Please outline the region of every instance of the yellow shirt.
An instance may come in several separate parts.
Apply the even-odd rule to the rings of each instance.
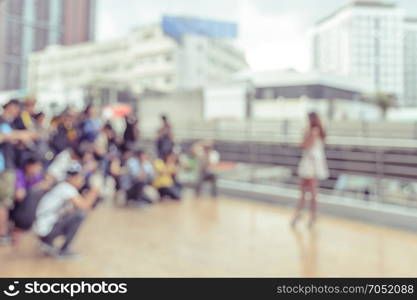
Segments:
[[[157,159],[154,163],[154,167],[156,172],[156,176],[153,182],[153,186],[158,189],[159,188],[170,187],[174,184],[172,176],[174,170],[171,166],[167,166],[163,160],[159,159]]]
[[[26,128],[27,129],[31,128],[33,124],[32,121],[30,114],[26,111],[23,111],[21,114],[21,118],[23,123]]]

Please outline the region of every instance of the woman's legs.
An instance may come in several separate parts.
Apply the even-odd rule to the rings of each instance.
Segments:
[[[311,198],[310,207],[310,218],[309,225],[311,228],[316,220],[317,206],[317,180],[313,178],[314,179],[302,179],[300,185],[301,195],[298,204],[297,208],[296,213],[292,221],[292,226],[295,226],[297,222],[300,218],[305,205],[306,199],[305,199],[307,192],[309,193]]]
[[[301,179],[300,186],[300,190],[301,194],[298,203],[295,215],[291,223],[292,226],[295,226],[299,219],[300,219],[302,211],[305,205],[305,198],[308,186],[309,179]]]
[[[311,196],[310,211],[310,217],[309,226],[311,227],[313,226],[315,221],[316,221],[317,203],[317,181],[316,179],[312,179],[309,185],[310,192]]]

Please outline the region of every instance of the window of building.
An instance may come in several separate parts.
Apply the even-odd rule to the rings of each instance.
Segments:
[[[43,50],[48,44],[48,40],[49,36],[48,34],[48,30],[43,28],[36,28],[35,30],[34,49],[36,51]]]
[[[21,55],[22,53],[22,24],[16,22],[10,21],[8,23],[9,30],[7,32],[7,42],[6,44],[7,54],[12,55]]]
[[[260,90],[259,88],[258,97],[261,99],[274,99],[275,97],[275,93],[274,88],[261,88]]]
[[[49,14],[50,0],[36,0],[35,3],[36,18],[37,20],[46,21],[49,19]]]
[[[4,71],[5,81],[3,89],[8,90],[14,90],[19,88],[20,86],[21,74],[20,70],[20,66],[21,65],[17,64],[6,63],[5,66]]]
[[[23,14],[24,4],[23,0],[14,0],[12,1],[7,1],[8,6],[7,9],[8,13],[11,15],[15,15],[20,16]]]

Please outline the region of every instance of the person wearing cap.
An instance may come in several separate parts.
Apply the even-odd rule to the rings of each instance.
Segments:
[[[53,178],[54,182],[59,182],[65,180],[66,176],[66,172],[70,166],[77,163],[81,164],[85,153],[84,149],[82,147],[74,146],[63,151],[58,154],[49,166],[47,170],[48,175]]]
[[[13,99],[3,105],[3,111],[0,117],[0,245],[5,244],[9,244],[11,241],[8,231],[9,209],[13,206],[14,200],[15,164],[15,146],[17,142],[26,142],[31,140],[32,138],[31,134],[23,130],[14,130],[12,124],[14,120],[19,114],[20,108],[19,100]]]
[[[70,249],[71,244],[86,216],[86,212],[92,208],[98,196],[99,188],[95,182],[91,182],[91,189],[82,195],[78,192],[84,185],[84,176],[81,165],[77,164],[73,164],[68,170],[66,180],[60,183],[42,197],[37,208],[34,229],[40,240],[41,244],[41,250],[48,255],[59,258],[72,258],[76,256]],[[56,239],[63,236],[64,240],[60,246],[56,245]]]

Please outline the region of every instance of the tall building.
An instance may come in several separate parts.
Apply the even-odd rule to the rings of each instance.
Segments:
[[[234,73],[248,67],[243,53],[234,46],[234,41],[237,36],[237,26],[230,23],[175,17],[164,17],[160,23],[141,27],[134,30],[124,37],[116,40],[82,44],[71,46],[52,46],[31,56],[29,70],[29,92],[35,96],[48,107],[53,101],[64,106],[70,104],[82,106],[86,98],[87,86],[96,85],[100,83],[114,88],[119,85],[139,94],[149,91],[168,93],[180,90],[191,90],[200,88],[207,83],[224,80]],[[117,93],[113,91],[103,95],[103,105],[112,102],[111,97]]]
[[[65,27],[67,12],[64,0],[4,0],[0,2],[0,90],[20,90],[23,94],[26,90],[27,74],[27,61],[30,53],[42,50],[47,46],[53,44],[59,44],[63,42],[72,43],[89,40],[90,36],[86,37],[79,36],[66,38],[66,32],[71,30]],[[78,28],[85,27],[85,30],[91,30],[92,26],[91,18],[84,22],[79,21],[85,16],[81,14],[78,18],[79,23]],[[80,13],[85,7],[80,5],[77,13]],[[86,5],[91,1],[81,1]],[[92,14],[92,5],[89,13]],[[69,12],[74,15],[72,11]]]
[[[63,24],[64,30],[62,38],[62,45],[70,45],[90,41],[94,39],[95,21],[95,10],[96,0],[65,0],[64,5]]]
[[[404,50],[404,104],[408,106],[417,106],[417,18],[405,18]]]
[[[319,21],[312,31],[313,69],[323,72],[345,75],[371,81],[373,90],[396,94],[400,104],[405,104],[405,82],[404,73],[405,59],[404,22],[405,12],[394,4],[371,1],[354,1],[338,10],[329,16]]]

